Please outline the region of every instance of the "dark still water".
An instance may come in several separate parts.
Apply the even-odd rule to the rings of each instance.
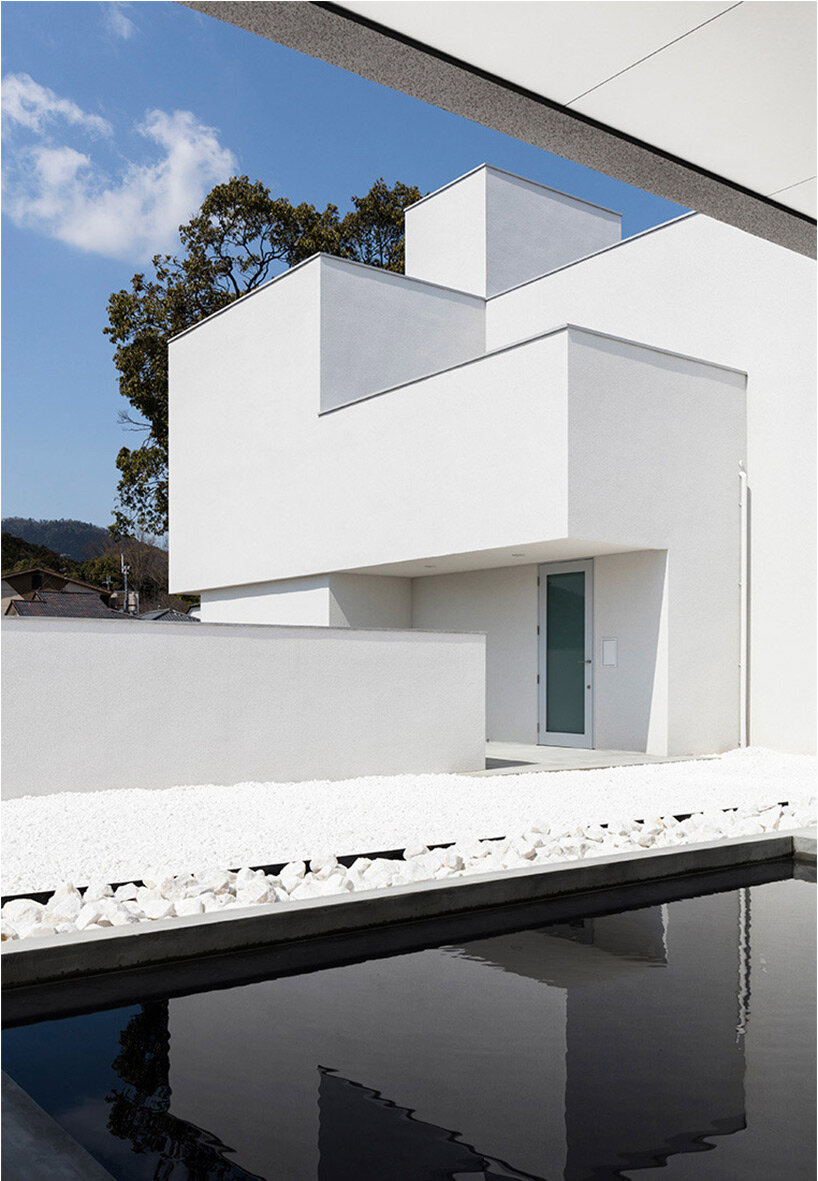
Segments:
[[[797,1181],[814,1178],[815,886],[806,880],[786,880],[620,913],[539,927],[335,968],[12,1029],[4,1035],[4,1069],[120,1181],[246,1181],[435,1181],[638,1178]]]

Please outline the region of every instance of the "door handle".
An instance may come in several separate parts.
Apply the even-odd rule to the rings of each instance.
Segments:
[[[593,663],[591,659],[585,659],[587,660],[582,660],[578,661],[578,663],[589,664]]]

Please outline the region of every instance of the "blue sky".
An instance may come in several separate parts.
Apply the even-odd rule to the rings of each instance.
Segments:
[[[245,173],[292,200],[348,208],[350,195],[365,193],[377,177],[417,185],[426,193],[486,161],[621,211],[625,237],[676,216],[681,207],[170,2],[109,3],[17,2],[2,5],[4,194],[2,223],[3,399],[3,516],[75,518],[108,525],[116,488],[115,456],[120,446],[137,441],[117,423],[120,399],[108,341],[103,335],[108,294],[125,286],[155,252],[175,250],[175,226],[190,217],[209,188],[233,173]]]

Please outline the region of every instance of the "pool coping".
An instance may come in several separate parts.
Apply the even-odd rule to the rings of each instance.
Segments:
[[[2,1071],[2,1168],[5,1181],[115,1181],[114,1177],[69,1133],[34,1101],[30,1095],[6,1073]]]
[[[288,903],[261,904],[205,914],[6,943],[0,955],[3,991],[263,947],[268,947],[479,910],[548,899],[787,858],[816,862],[816,830],[812,828],[620,854],[607,857],[431,881]]]

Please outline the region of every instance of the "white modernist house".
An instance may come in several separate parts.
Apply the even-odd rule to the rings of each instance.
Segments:
[[[814,275],[811,260],[704,215],[691,214],[622,242],[618,214],[494,168],[481,166],[410,207],[406,216],[406,275],[397,275],[324,255],[315,256],[178,337],[170,345],[170,546],[172,591],[200,593],[202,621],[484,632],[487,637],[487,730],[493,740],[681,754],[721,751],[744,742],[801,752],[814,746]]]

